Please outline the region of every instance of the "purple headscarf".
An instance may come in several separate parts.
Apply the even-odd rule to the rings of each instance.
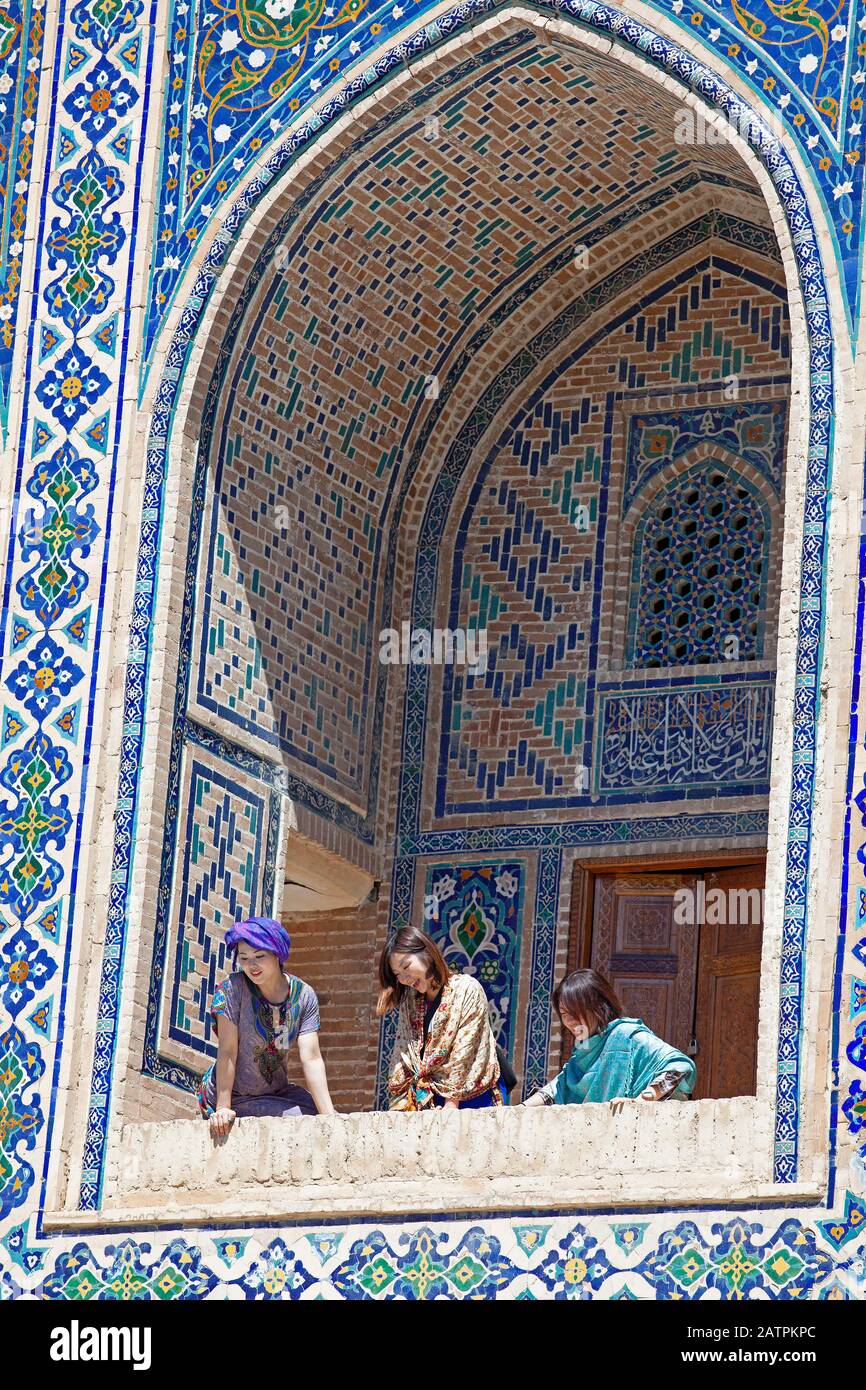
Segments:
[[[226,948],[236,953],[238,945],[242,941],[257,949],[273,952],[283,964],[288,960],[292,943],[289,934],[278,920],[265,917],[253,917],[232,925],[226,934],[225,941]]]

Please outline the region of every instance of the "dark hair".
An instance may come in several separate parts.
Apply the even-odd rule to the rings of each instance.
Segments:
[[[380,956],[378,971],[379,982],[381,987],[375,1013],[380,1016],[399,1005],[406,989],[398,980],[392,968],[390,958],[393,953],[417,955],[427,965],[427,979],[443,987],[451,972],[440,949],[433,939],[418,928],[409,926],[399,930],[388,938]]]
[[[622,1006],[612,986],[607,979],[593,969],[579,969],[568,975],[554,990],[553,1003],[558,1013],[566,1012],[572,1017],[586,1025],[590,1034],[604,1029],[614,1019],[622,1016]]]

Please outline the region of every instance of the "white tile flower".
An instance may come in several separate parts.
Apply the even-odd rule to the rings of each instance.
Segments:
[[[433,886],[433,891],[439,902],[444,901],[453,896],[457,886],[456,878],[449,874],[445,874],[437,878]]]
[[[495,877],[495,882],[497,893],[501,896],[508,899],[514,897],[518,890],[519,886],[519,878],[512,872],[507,870],[503,870]]]

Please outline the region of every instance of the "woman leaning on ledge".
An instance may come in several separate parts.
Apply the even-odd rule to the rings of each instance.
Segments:
[[[380,993],[376,1011],[380,1017],[395,1007],[398,1011],[397,1032],[388,1084],[390,1110],[414,1111],[442,1108],[483,1108],[504,1104],[505,1095],[485,993],[480,983],[471,976],[452,973],[436,943],[425,932],[409,926],[396,932],[386,944],[379,962]]]
[[[218,1041],[218,1057],[202,1078],[197,1096],[202,1115],[208,1120],[213,1138],[225,1137],[236,1117],[335,1114],[318,1042],[319,1004],[313,988],[284,970],[292,947],[288,931],[275,919],[256,917],[234,924],[226,934],[225,946],[234,953],[235,970],[214,993],[210,1011]],[[296,1039],[307,1090],[289,1082],[286,1067],[289,1049]]]
[[[594,970],[584,969],[572,973],[554,990],[553,1001],[564,1028],[574,1036],[575,1044],[568,1063],[553,1080],[523,1103],[530,1107],[546,1104],[578,1104],[588,1102],[612,1102],[614,1110],[621,1108],[625,1100],[659,1101],[674,1096],[684,1100],[694,1088],[696,1073],[694,1061],[658,1038],[641,1020],[622,1017],[622,1008],[610,983]]]

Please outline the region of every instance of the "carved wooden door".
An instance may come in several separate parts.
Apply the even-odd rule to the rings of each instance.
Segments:
[[[759,993],[765,871],[764,865],[744,865],[705,873],[705,897],[698,972],[696,1032],[698,1042],[696,1098],[721,1097],[755,1094]]]
[[[591,966],[611,981],[627,1016],[641,1018],[657,1035],[686,1053],[692,1043],[697,961],[697,931],[694,925],[677,922],[675,892],[684,888],[696,891],[697,875],[681,873],[598,874],[595,879]]]

